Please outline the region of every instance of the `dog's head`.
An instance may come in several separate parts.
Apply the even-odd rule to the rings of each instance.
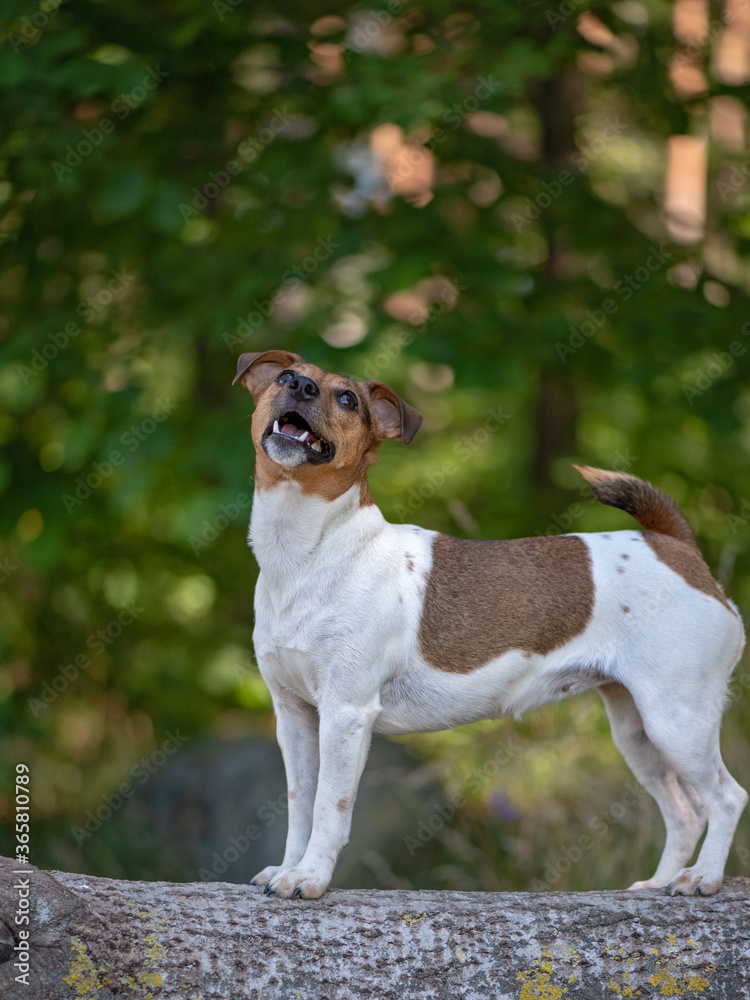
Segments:
[[[363,482],[366,468],[375,461],[380,443],[387,438],[410,442],[422,423],[421,415],[401,399],[390,387],[376,380],[358,382],[347,376],[326,371],[289,352],[273,350],[240,355],[235,382],[241,381],[253,396],[256,406],[252,422],[252,434],[257,454],[256,485],[261,489],[270,488],[282,479],[295,478],[306,491],[331,499],[342,494],[359,480]]]

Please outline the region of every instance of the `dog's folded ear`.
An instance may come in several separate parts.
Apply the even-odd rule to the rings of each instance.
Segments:
[[[258,397],[270,381],[277,377],[280,372],[303,362],[301,356],[282,350],[271,350],[266,352],[256,353],[245,353],[240,356],[238,361],[237,372],[232,384],[240,381],[250,392],[256,402]]]
[[[408,446],[424,421],[422,415],[402,399],[386,384],[376,380],[370,380],[364,383],[368,388],[370,410],[373,420],[373,430],[378,440],[389,438],[403,441]]]

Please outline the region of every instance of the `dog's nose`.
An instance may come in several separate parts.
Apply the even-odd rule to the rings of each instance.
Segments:
[[[296,400],[300,401],[318,396],[320,391],[318,385],[310,378],[297,374],[294,378],[286,383],[288,389],[291,394]]]

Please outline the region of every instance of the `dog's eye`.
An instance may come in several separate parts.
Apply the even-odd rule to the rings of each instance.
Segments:
[[[294,372],[289,370],[285,370],[277,377],[276,382],[279,384],[283,384],[291,380],[294,376]]]
[[[352,410],[357,410],[358,406],[358,401],[356,396],[353,392],[345,391],[339,394],[338,399],[341,405]]]

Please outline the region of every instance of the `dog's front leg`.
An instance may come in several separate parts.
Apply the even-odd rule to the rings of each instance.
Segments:
[[[272,695],[277,723],[277,737],[284,761],[287,782],[288,804],[288,830],[284,857],[280,866],[268,866],[251,879],[251,884],[266,886],[274,875],[297,864],[305,854],[313,824],[313,813],[318,776],[319,751],[318,716],[315,708],[285,691]]]
[[[319,898],[329,885],[339,853],[348,842],[353,805],[359,781],[367,756],[374,723],[380,711],[380,703],[363,706],[349,704],[320,708],[320,761],[317,791],[315,797],[312,832],[304,854],[299,863],[290,868],[282,868],[268,881],[267,890],[283,897]]]

